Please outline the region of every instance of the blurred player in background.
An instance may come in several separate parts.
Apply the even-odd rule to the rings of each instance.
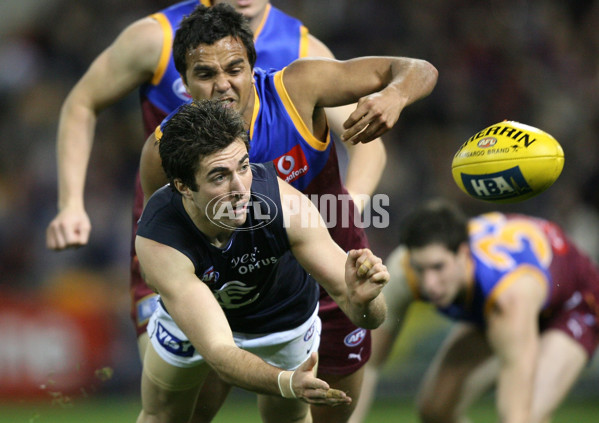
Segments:
[[[256,57],[250,32],[238,13],[226,5],[217,5],[211,8],[199,6],[193,14],[183,20],[175,36],[173,51],[176,66],[194,100],[210,98],[220,100],[224,106],[235,108],[243,114],[251,139],[250,160],[260,163],[274,160],[279,176],[306,194],[321,197],[326,195],[336,201],[330,211],[335,222],[330,226],[331,237],[344,249],[364,248],[368,245],[364,230],[357,225],[359,215],[341,179],[337,157],[332,146],[324,107],[332,107],[361,100],[347,122],[348,129],[341,135],[352,141],[369,142],[393,126],[404,107],[428,94],[436,83],[436,70],[427,62],[415,59],[388,57],[363,58],[345,62],[330,60],[297,60],[280,72],[269,72],[253,67]],[[325,291],[321,289],[320,308],[323,329],[318,376],[357,399],[360,390],[363,367],[370,354],[370,331],[354,326]],[[162,170],[156,141],[161,136],[158,132],[149,138],[143,150],[140,170],[144,192],[147,198],[167,181]],[[354,406],[331,408],[319,408],[312,410],[316,421],[346,421]],[[359,160],[364,161],[371,156],[361,156]]]
[[[465,422],[468,407],[496,383],[496,405],[501,423],[547,423],[593,355],[599,341],[599,269],[571,241],[555,223],[531,216],[495,212],[481,215],[469,220],[457,209],[441,201],[434,201],[413,212],[402,227],[401,244],[386,261],[392,279],[384,290],[390,311],[385,324],[373,332],[373,357],[367,365],[362,398],[350,422],[364,422],[374,393],[379,373],[389,354],[402,326],[408,305],[416,300],[430,301],[440,312],[456,322],[426,374],[418,398],[418,409],[422,422]]]
[[[159,304],[148,325],[150,340],[143,363],[142,390],[142,410],[137,422],[188,422],[194,410],[200,389],[208,373],[214,371],[227,382],[258,393],[263,422],[312,422],[309,404],[330,405],[346,404],[352,399],[340,391],[331,391],[327,383],[315,378],[320,337],[320,320],[318,316],[319,282],[355,324],[371,329],[380,325],[385,318],[386,306],[381,290],[390,277],[381,260],[368,249],[344,251],[332,240],[318,209],[308,198],[278,177],[274,162],[250,165],[248,136],[244,120],[235,109],[223,107],[220,101],[203,100],[182,106],[165,124],[159,150],[163,166],[170,183],[159,190],[149,199],[139,223],[136,245],[142,271],[147,281],[160,295]]]

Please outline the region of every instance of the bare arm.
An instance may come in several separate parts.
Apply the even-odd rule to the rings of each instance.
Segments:
[[[144,196],[144,206],[154,192],[169,182],[164,171],[159,153],[159,145],[156,140],[155,134],[151,134],[148,138],[143,146],[140,161],[140,180]]]
[[[162,299],[176,323],[188,337],[193,345],[224,381],[246,389],[265,394],[280,395],[278,377],[281,369],[271,366],[255,355],[237,347],[224,313],[210,290],[195,274],[192,262],[183,254],[172,248],[145,238],[137,236],[136,241],[136,249],[146,281],[160,293]],[[285,372],[287,387],[292,373],[293,373],[293,393],[306,402],[331,405],[349,402],[349,397],[334,398],[325,396],[329,385],[314,376],[313,369],[316,363],[316,355],[312,355],[296,372]],[[201,319],[197,313],[201,309]]]
[[[385,261],[391,278],[383,290],[387,304],[388,312],[386,320],[382,325],[371,332],[372,340],[372,355],[365,367],[364,377],[360,396],[355,409],[348,423],[363,423],[367,417],[372,404],[378,383],[379,375],[389,356],[395,344],[405,320],[406,313],[414,298],[408,285],[403,263],[406,251],[401,245],[395,249]]]
[[[401,57],[362,57],[345,61],[326,59],[301,59],[294,62],[287,67],[284,74],[284,83],[291,98],[304,122],[322,125],[318,122],[313,122],[314,112],[323,107],[334,107],[357,102],[357,107],[344,124],[345,131],[342,135],[343,141],[360,142],[367,142],[382,135],[396,123],[403,108],[428,95],[435,86],[437,79],[437,71],[431,64],[424,60]]]
[[[380,258],[375,257],[369,249],[352,250],[347,254],[332,240],[318,210],[308,198],[283,181],[279,180],[283,209],[283,214],[292,251],[298,261],[325,289],[355,325],[366,328],[377,328],[384,320],[386,313],[386,305],[381,290],[388,280],[389,275]],[[370,264],[370,269],[366,271],[368,265],[367,260]]]
[[[114,43],[98,56],[87,71],[70,92],[61,108],[57,138],[58,183],[58,213],[47,229],[47,247],[56,250],[81,246],[87,244],[91,227],[84,205],[84,188],[87,169],[92,147],[97,117],[101,110],[121,99],[142,83],[150,79],[157,65],[162,45],[162,33],[157,22],[148,17],[132,24],[121,33]]]
[[[372,195],[379,183],[386,163],[386,149],[381,139],[377,138],[366,144],[349,142],[343,144],[348,151],[349,157],[345,185],[361,213],[366,205],[365,198]],[[343,124],[355,109],[357,105],[353,104],[331,108],[327,108],[325,111],[329,125],[332,131],[340,137],[344,130]],[[319,40],[309,34],[308,51],[308,57],[315,57],[334,58],[333,53]]]
[[[387,158],[385,146],[381,138],[377,138],[367,143],[362,143],[344,142],[343,144],[348,151],[349,157],[345,181],[345,185],[353,200],[361,213],[364,209],[368,200],[374,193],[379,183],[385,167]],[[327,118],[332,130],[337,134],[343,134],[343,123],[347,118],[355,109],[355,105],[349,105],[326,109]]]
[[[497,394],[497,404],[500,421],[504,423],[523,423],[528,422],[531,403],[539,340],[538,317],[539,313],[547,294],[547,287],[544,277],[529,268],[521,270],[519,275],[513,275],[516,279],[501,293],[489,312],[487,317],[489,342],[500,360],[500,369]]]

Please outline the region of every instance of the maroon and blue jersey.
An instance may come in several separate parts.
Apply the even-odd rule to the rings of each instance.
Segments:
[[[519,281],[518,276],[523,273],[534,278],[547,288],[548,295],[540,315],[541,328],[551,324],[556,317],[566,312],[570,319],[572,310],[584,310],[581,315],[587,326],[596,328],[599,321],[599,273],[596,267],[587,256],[580,252],[557,224],[540,218],[516,214],[505,214],[494,212],[475,217],[469,221],[469,244],[471,252],[473,277],[470,283],[464,302],[455,303],[439,311],[453,319],[463,320],[485,326],[485,317],[493,306],[499,295],[510,285]],[[417,298],[421,294],[415,291]],[[413,280],[410,285],[415,288]]]
[[[163,34],[163,45],[159,63],[151,80],[140,87],[140,97],[142,108],[145,133],[148,137],[166,116],[182,104],[190,101],[190,97],[187,93],[179,74],[176,69],[172,57],[172,46],[175,33],[182,19],[193,11],[200,3],[206,6],[210,6],[211,2],[207,0],[189,0],[176,4],[150,16],[160,24]],[[256,67],[267,69],[281,69],[293,61],[307,55],[308,43],[308,30],[299,20],[288,15],[268,4],[263,18],[254,35],[254,39],[257,56]]]
[[[193,11],[199,4],[198,0],[188,0],[176,4],[149,16],[159,23],[163,34],[163,44],[159,62],[150,81],[141,85],[139,92],[142,109],[144,128],[146,137],[150,135],[161,121],[172,111],[182,104],[190,101],[190,97],[186,91],[179,74],[176,69],[172,55],[172,46],[175,33],[182,19]]]
[[[517,283],[518,275],[522,272],[532,275],[551,292],[553,283],[550,268],[554,255],[552,246],[542,224],[549,226],[548,222],[521,215],[506,215],[499,213],[488,213],[469,220],[469,240],[473,269],[473,279],[469,287],[464,304],[453,304],[439,311],[452,318],[472,321],[480,324],[484,323],[485,315],[499,294],[512,283]]]

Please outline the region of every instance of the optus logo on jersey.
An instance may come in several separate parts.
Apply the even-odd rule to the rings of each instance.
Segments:
[[[336,227],[347,228],[351,227],[366,228],[370,227],[379,228],[387,228],[389,224],[389,214],[385,207],[389,205],[389,196],[382,194],[375,194],[374,196],[360,195],[353,197],[348,194],[335,195],[331,194],[304,196],[300,195],[283,195],[280,202],[287,205],[286,211],[283,215],[283,226],[289,227],[292,216],[300,216],[300,224],[302,228],[317,227],[323,223],[328,228]],[[218,196],[211,200],[206,207],[206,216],[214,225],[231,230],[247,231],[261,228],[270,224],[275,220],[279,213],[277,203],[267,196],[253,192],[251,198],[244,206],[243,210],[233,206],[231,198],[237,193],[233,192]],[[306,197],[319,209],[321,220],[317,214],[309,212],[310,203],[306,201]],[[359,201],[365,205],[362,214],[358,213],[354,201]],[[240,222],[240,214],[245,214],[245,220],[242,225],[228,222]]]

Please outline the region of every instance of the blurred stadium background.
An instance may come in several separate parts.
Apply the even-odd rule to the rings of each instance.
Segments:
[[[83,405],[91,399],[122,405],[121,421],[132,421],[137,413],[140,366],[128,312],[128,272],[130,213],[134,172],[143,140],[136,92],[100,116],[87,182],[86,203],[93,227],[89,247],[56,254],[45,249],[45,228],[56,212],[55,136],[61,101],[94,58],[132,21],[174,3],[163,0],[7,0],[0,3],[0,241],[0,337],[0,421],[68,421],[54,416],[62,410],[87,410]],[[438,194],[456,200],[471,214],[491,210],[493,206],[468,198],[454,185],[450,172],[451,157],[460,144],[479,129],[508,118],[543,128],[559,140],[565,151],[565,169],[553,188],[531,200],[499,209],[530,213],[558,221],[597,261],[599,248],[599,66],[598,1],[448,0],[358,2],[350,0],[273,0],[272,4],[297,17],[341,59],[364,55],[403,55],[427,59],[439,69],[439,82],[432,96],[406,109],[396,127],[384,137],[389,159],[378,192],[389,195],[390,228],[384,229],[367,228],[374,252],[385,257],[396,244],[399,221],[414,204]],[[420,305],[398,344],[378,392],[381,400],[400,399],[407,409],[419,379],[449,325],[426,307]],[[567,403],[597,401],[599,366],[595,358],[577,385]],[[228,404],[251,401],[252,396],[236,390]],[[20,415],[15,405],[25,409]]]

